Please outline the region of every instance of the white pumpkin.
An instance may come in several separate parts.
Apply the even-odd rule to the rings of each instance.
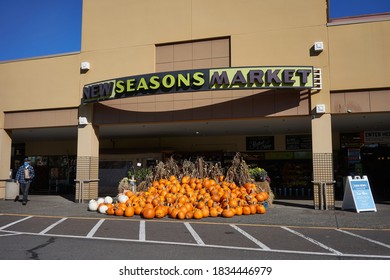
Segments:
[[[108,209],[108,206],[106,205],[102,205],[97,209],[99,209],[99,213],[103,214],[107,214],[106,213]]]
[[[128,199],[128,197],[124,194],[119,194],[117,198],[120,203],[125,203]]]
[[[113,202],[113,198],[110,196],[106,196],[104,199],[104,203],[108,204],[112,204]]]
[[[98,205],[102,204],[103,202],[104,204],[104,198],[98,198],[97,201]]]
[[[88,210],[91,211],[96,211],[98,208],[98,202],[95,200],[93,199],[89,201],[88,206]]]

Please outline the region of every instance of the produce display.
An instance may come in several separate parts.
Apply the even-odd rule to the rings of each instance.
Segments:
[[[223,181],[217,182],[213,179],[207,179],[191,178],[185,175],[180,181],[174,176],[170,176],[169,180],[165,179],[154,181],[152,185],[148,190],[134,193],[130,190],[126,190],[122,193],[118,194],[115,198],[107,197],[90,201],[88,207],[90,211],[97,211],[103,214],[130,217],[134,215],[140,215],[146,219],[168,217],[182,219],[199,219],[211,216],[212,217],[220,216],[230,218],[236,215],[265,214],[266,210],[264,203],[270,198],[267,191],[259,191],[254,183],[248,182],[242,186],[238,186],[234,183]]]
[[[193,174],[199,175],[199,164],[202,168],[203,174],[210,175],[203,178],[198,176],[194,177],[189,174],[184,175],[180,169],[176,167],[172,168],[172,161],[170,166],[157,167],[149,179],[153,178],[152,182],[145,181],[143,189],[131,190],[127,187],[129,178],[122,179],[118,188],[119,193],[114,198],[109,196],[101,198],[90,200],[88,206],[88,210],[103,214],[130,217],[138,215],[145,219],[161,218],[168,217],[176,219],[200,219],[208,217],[221,217],[228,218],[243,215],[265,214],[267,205],[271,205],[273,196],[267,182],[256,182],[248,176],[249,170],[243,161],[238,157],[229,170],[226,177],[214,166],[209,166],[200,160],[193,169]],[[167,174],[174,169],[179,175]]]

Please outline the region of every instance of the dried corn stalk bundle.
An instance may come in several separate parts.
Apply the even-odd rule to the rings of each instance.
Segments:
[[[153,173],[154,180],[158,180],[162,178],[166,179],[169,175],[165,167],[165,165],[164,163],[160,161],[154,168]]]
[[[184,160],[183,164],[182,165],[182,176],[187,176],[194,177],[195,174],[193,173],[196,173],[195,166],[195,164],[189,160]]]
[[[193,177],[200,178],[202,179],[208,177],[208,164],[202,157],[198,157],[195,163],[195,168],[194,172]]]
[[[231,167],[228,169],[225,180],[230,182],[234,182],[239,185],[242,185],[246,183],[246,182],[250,182],[251,180],[249,172],[249,168],[248,166],[243,159],[240,153],[236,153],[235,157],[233,158]]]
[[[210,165],[209,169],[209,173],[208,177],[213,179],[217,181],[218,183],[220,180],[221,176],[223,176],[223,169],[220,162],[218,162],[213,165]]]
[[[168,176],[176,176],[177,178],[181,178],[182,174],[180,169],[177,163],[173,158],[174,157],[170,157],[164,164],[164,168],[163,166],[165,173],[164,171],[165,176],[163,177],[158,178],[158,179],[162,178],[167,179],[170,177]]]

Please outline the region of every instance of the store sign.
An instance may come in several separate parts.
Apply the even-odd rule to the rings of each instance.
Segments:
[[[249,136],[251,137],[246,137],[246,150],[250,151],[263,150],[274,150],[274,136]]]
[[[286,135],[286,150],[310,150],[312,147],[312,140],[311,135]]]
[[[364,131],[363,138],[364,136],[364,143],[390,143],[390,131]]]
[[[313,67],[304,66],[302,67],[291,66],[287,67],[274,67],[255,67],[233,68],[203,69],[177,71],[148,74],[118,78],[85,85],[83,89],[83,103],[88,103],[120,98],[157,94],[186,92],[199,91],[252,89],[263,89],[286,88],[309,89],[314,87],[313,74]]]
[[[352,176],[348,176],[345,189],[342,207],[343,210],[350,209],[355,209],[357,213],[365,211],[372,211],[376,212],[377,211],[373,197],[371,191],[370,185],[367,176],[363,176],[361,179],[358,175],[352,178]]]

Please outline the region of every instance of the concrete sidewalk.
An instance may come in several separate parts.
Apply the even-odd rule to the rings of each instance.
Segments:
[[[283,200],[275,199],[273,205],[267,209],[267,213],[263,215],[236,216],[230,219],[222,218],[204,218],[200,220],[191,220],[191,222],[234,223],[239,224],[257,224],[287,226],[346,228],[377,229],[383,229],[390,230],[390,202],[382,202],[376,203],[377,212],[365,212],[357,213],[354,211],[345,211],[341,210],[342,201],[336,201],[336,210],[315,210],[313,205],[313,200]],[[76,203],[71,199],[57,195],[29,195],[30,200],[25,206],[20,202],[15,202],[12,200],[0,200],[0,214],[27,215],[46,216],[69,217],[91,218],[102,219],[129,219],[125,217],[110,216],[88,211],[87,206],[87,200],[83,203]],[[180,220],[176,220],[166,217],[162,220],[176,221],[181,222]],[[140,216],[135,216],[130,219],[140,219]]]

